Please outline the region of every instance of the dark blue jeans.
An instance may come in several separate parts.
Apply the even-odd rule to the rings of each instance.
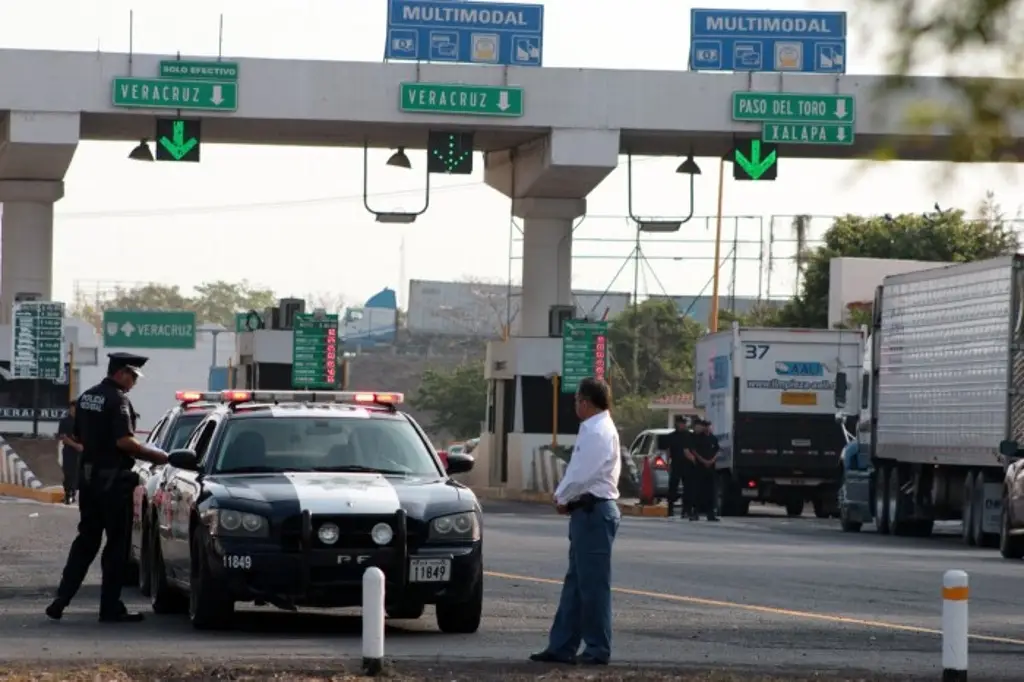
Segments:
[[[575,657],[582,641],[585,645],[583,654],[606,662],[610,659],[612,630],[611,587],[611,566],[612,546],[620,523],[620,513],[616,502],[606,501],[596,504],[592,511],[576,510],[571,513],[569,523],[569,566],[564,581],[559,605],[549,636],[548,652],[561,657]]]

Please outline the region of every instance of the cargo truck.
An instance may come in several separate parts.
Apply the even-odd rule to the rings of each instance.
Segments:
[[[718,506],[721,515],[746,515],[752,500],[783,505],[791,516],[801,515],[807,501],[813,502],[815,515],[822,519],[838,514],[837,492],[841,476],[840,457],[846,441],[834,422],[837,407],[845,407],[845,394],[859,396],[865,330],[825,330],[740,327],[734,324],[730,330],[710,334],[697,341],[695,371],[695,405],[703,410],[722,446],[716,466]]]
[[[961,520],[963,540],[969,545],[994,546],[999,542],[1005,469],[1007,441],[1021,440],[1024,429],[1024,377],[1024,260],[1020,255],[885,277],[876,291],[859,418],[860,457],[845,457],[839,507],[842,530],[858,532],[864,523],[874,523],[877,533],[907,536],[930,536],[936,521]],[[849,411],[835,418],[848,420]]]

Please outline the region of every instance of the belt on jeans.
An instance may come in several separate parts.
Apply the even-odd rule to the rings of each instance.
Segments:
[[[571,512],[580,509],[590,512],[598,503],[611,501],[610,498],[600,498],[588,493],[583,495],[576,499],[569,502],[566,506],[567,510]]]

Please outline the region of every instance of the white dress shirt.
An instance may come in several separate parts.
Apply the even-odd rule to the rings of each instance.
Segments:
[[[580,426],[572,455],[563,478],[555,491],[556,503],[563,505],[588,493],[599,499],[619,499],[618,484],[621,468],[619,435],[608,411],[603,411],[583,421]]]

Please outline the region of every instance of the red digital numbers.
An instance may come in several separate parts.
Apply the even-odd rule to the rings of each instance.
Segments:
[[[327,383],[334,384],[336,380],[337,364],[337,329],[331,328],[327,330],[325,349],[326,358],[325,365],[325,379]]]
[[[606,354],[606,337],[603,335],[598,335],[595,340],[595,377],[598,379],[604,379],[607,359]]]

